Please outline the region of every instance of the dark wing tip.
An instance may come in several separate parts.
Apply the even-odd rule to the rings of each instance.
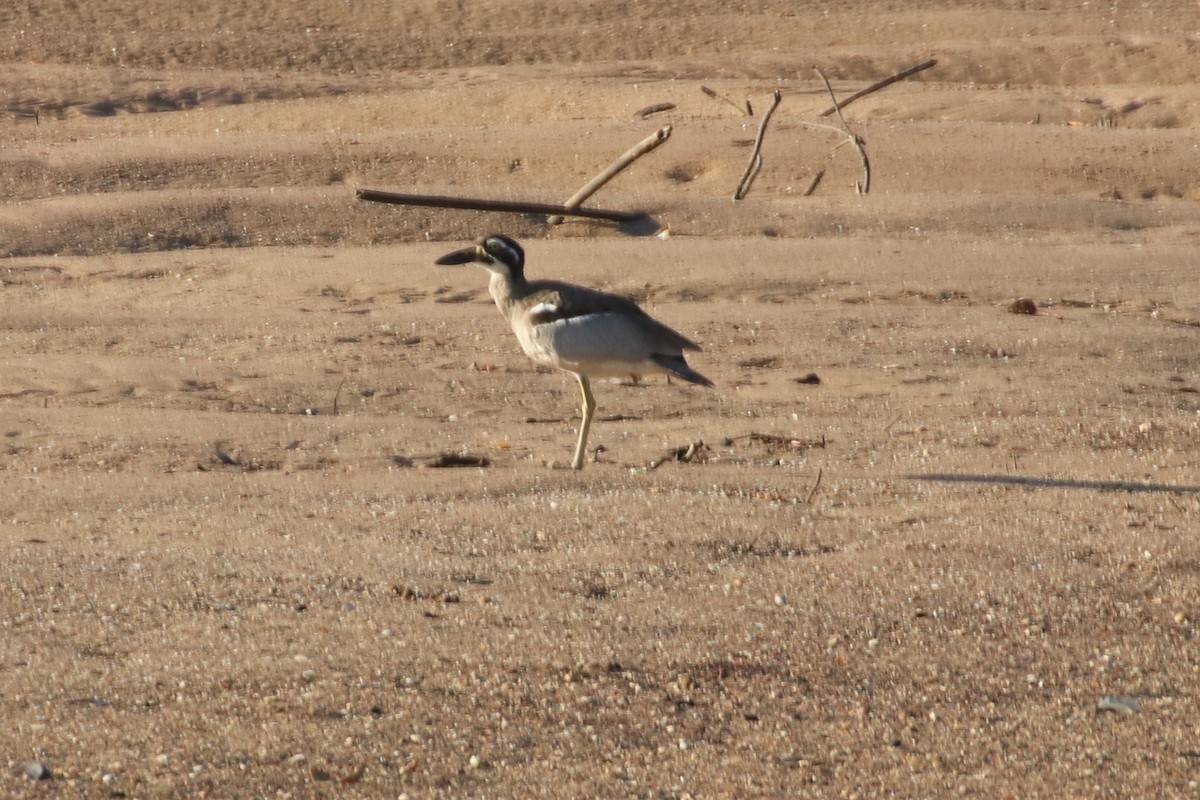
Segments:
[[[649,359],[668,372],[686,381],[711,388],[716,385],[705,376],[690,367],[682,356],[676,356],[660,354],[652,354]]]

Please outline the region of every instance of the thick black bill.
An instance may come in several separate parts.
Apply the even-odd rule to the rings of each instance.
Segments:
[[[436,259],[435,264],[442,265],[456,265],[470,263],[476,261],[477,248],[473,246],[448,253]]]

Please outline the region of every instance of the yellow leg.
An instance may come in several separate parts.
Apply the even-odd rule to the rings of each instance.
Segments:
[[[594,399],[590,389],[590,385],[586,375],[576,374],[577,379],[581,388],[583,401],[582,410],[582,419],[576,451],[572,465],[572,469],[579,470],[583,468],[586,446],[590,427],[595,407]]]

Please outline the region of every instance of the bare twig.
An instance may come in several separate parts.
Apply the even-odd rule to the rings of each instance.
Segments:
[[[761,146],[767,125],[772,115],[781,102],[783,94],[778,89],[774,92],[772,104],[763,117],[755,140],[749,164],[737,186],[733,198],[736,201],[743,199],[747,194],[754,179],[761,167]]]
[[[744,108],[733,101],[710,88],[702,85],[700,88],[706,95],[712,98],[726,103],[738,110],[739,113],[748,116],[753,116],[752,112],[749,108],[749,103],[747,100],[747,107]]]
[[[393,204],[455,209],[535,214],[555,214],[621,222],[632,222],[646,218],[646,213],[585,208],[567,208],[561,205],[533,202],[494,200],[478,198],[467,198],[399,193],[372,189],[358,188],[355,195],[362,200]]]
[[[667,125],[660,129],[631,148],[599,174],[593,178],[563,204],[565,209],[576,209],[588,198],[634,161],[643,155],[650,152],[666,141],[671,135],[671,126]],[[555,214],[546,219],[549,225],[559,225],[563,220],[562,215]]]
[[[813,67],[823,81],[834,103],[834,110],[838,116],[845,134],[854,145],[859,154],[863,169],[863,181],[856,183],[859,195],[869,193],[870,183],[870,163],[864,148],[864,142],[859,136],[850,130],[842,114],[831,85],[828,79],[819,67]]]
[[[346,379],[345,375],[343,375],[341,380],[339,383],[333,399],[333,414],[337,416],[339,407],[338,405],[340,394]]]
[[[853,102],[861,98],[917,73],[937,65],[937,59],[929,59],[914,66],[901,71],[839,101],[835,97],[834,105],[822,112],[820,116],[829,116]]]
[[[813,485],[807,495],[805,501],[805,505],[810,504],[821,483],[823,472],[822,468],[819,468],[817,477]]]
[[[811,196],[815,191],[822,179],[825,173],[825,169],[819,169],[813,176],[808,186],[802,194],[802,196]]]

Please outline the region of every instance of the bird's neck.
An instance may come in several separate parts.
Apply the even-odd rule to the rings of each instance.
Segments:
[[[501,313],[511,321],[513,312],[522,296],[526,283],[523,278],[515,278],[510,274],[492,273],[489,283],[489,291]]]

